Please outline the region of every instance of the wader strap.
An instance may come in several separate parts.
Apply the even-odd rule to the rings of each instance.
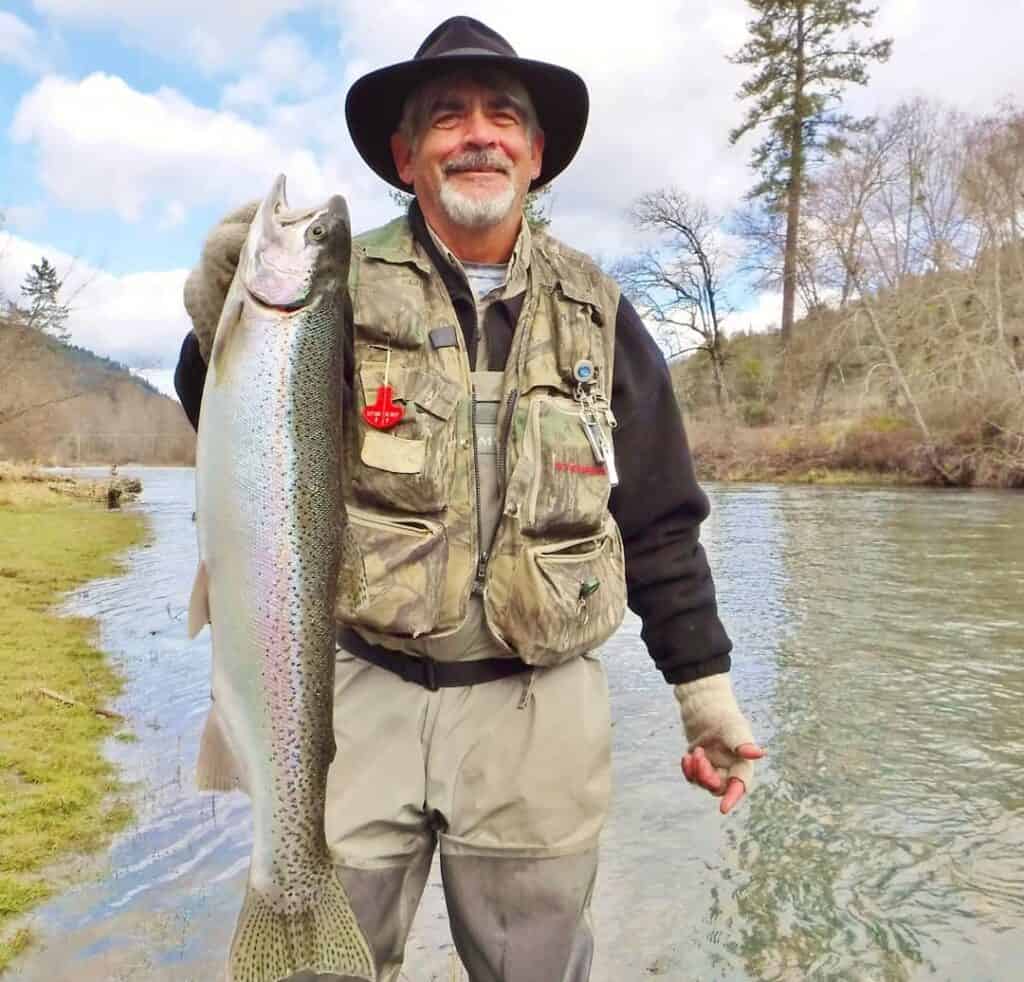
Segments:
[[[440,662],[429,658],[411,656],[370,644],[353,630],[340,627],[337,636],[338,645],[350,654],[391,672],[430,691],[436,691],[440,688],[476,685],[529,671],[532,667],[516,657],[480,659],[462,662]]]

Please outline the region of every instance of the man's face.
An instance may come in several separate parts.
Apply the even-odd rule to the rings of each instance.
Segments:
[[[488,228],[497,225],[521,208],[531,181],[540,174],[544,136],[538,132],[530,134],[524,112],[515,99],[502,92],[467,80],[440,88],[428,100],[418,137],[411,146],[400,133],[392,136],[392,151],[401,180],[412,185],[428,219],[439,211],[454,225],[466,228]]]

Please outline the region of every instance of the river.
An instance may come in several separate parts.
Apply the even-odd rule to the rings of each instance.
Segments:
[[[768,752],[756,789],[736,813],[722,820],[712,799],[687,787],[679,773],[681,738],[675,702],[644,651],[633,615],[605,649],[613,699],[615,791],[594,904],[598,946],[592,982],[755,980],[1017,982],[1024,973],[1024,495],[1010,493],[711,485],[713,512],[702,533],[715,571],[722,614],[734,641],[734,686]],[[137,741],[109,741],[108,752],[135,786],[137,821],[101,858],[85,864],[86,879],[40,908],[28,920],[40,943],[14,963],[6,977],[21,982],[210,982],[217,979],[240,901],[249,854],[248,808],[243,796],[198,794],[191,775],[209,688],[209,632],[188,642],[184,614],[195,563],[191,470],[123,469],[145,483],[140,507],[152,523],[152,543],[129,554],[125,575],[91,583],[71,599],[74,611],[98,618],[101,644],[128,678],[125,693],[113,707],[126,717]],[[408,946],[405,982],[449,982],[451,947],[436,868]]]

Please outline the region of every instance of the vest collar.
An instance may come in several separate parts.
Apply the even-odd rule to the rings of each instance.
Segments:
[[[369,258],[395,264],[411,264],[428,276],[432,269],[431,260],[425,248],[413,232],[411,210],[417,207],[414,201],[410,208],[410,216],[403,216],[394,220],[382,229],[380,234],[374,234],[363,245],[365,255]]]
[[[412,264],[427,275],[431,272],[432,264],[428,250],[433,251],[449,266],[464,276],[459,260],[450,251],[436,233],[428,226],[417,201],[413,198],[407,216],[394,220],[385,227],[387,233],[375,236],[364,244],[365,255],[369,258],[396,264]],[[532,252],[532,235],[525,216],[510,259],[504,295],[511,296],[522,292],[526,287]]]

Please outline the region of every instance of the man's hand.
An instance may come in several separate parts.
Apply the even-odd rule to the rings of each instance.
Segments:
[[[202,357],[208,362],[222,308],[239,260],[240,253],[246,239],[251,222],[259,205],[259,201],[253,201],[228,214],[211,230],[204,245],[199,265],[191,271],[184,287],[184,304],[193,324],[193,332],[198,340]]]
[[[698,746],[693,753],[685,754],[681,762],[682,771],[689,782],[698,784],[717,796],[722,796],[720,810],[723,815],[729,813],[742,798],[748,789],[744,779],[734,775],[725,780],[710,760],[703,748]],[[736,750],[735,756],[742,760],[751,761],[759,759],[765,755],[765,750],[752,743],[740,745]]]
[[[736,704],[728,674],[720,674],[675,686],[675,691],[688,744],[688,751],[681,760],[681,767],[686,780],[702,787],[722,799],[720,812],[727,815],[753,785],[753,762],[765,756],[765,751],[755,743],[748,722]]]

